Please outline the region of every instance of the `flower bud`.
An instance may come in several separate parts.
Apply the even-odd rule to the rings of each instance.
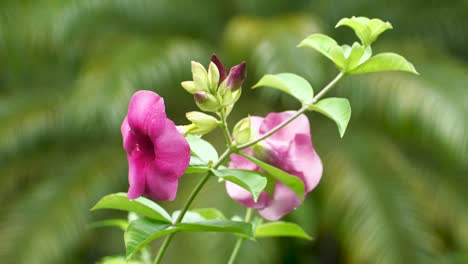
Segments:
[[[243,84],[244,80],[246,77],[246,64],[247,63],[243,62],[242,63],[235,66],[231,68],[229,74],[226,79],[226,85],[229,90],[234,91],[239,90],[242,84]]]
[[[233,130],[233,135],[234,139],[237,144],[243,144],[249,141],[251,137],[252,132],[251,131],[251,124],[250,117],[246,117],[238,122],[235,126]]]
[[[192,67],[192,71],[193,81],[195,85],[195,89],[198,91],[203,91],[208,92],[209,90],[210,84],[207,71],[206,70],[200,63],[193,61],[191,63]]]
[[[211,131],[216,128],[219,124],[218,120],[212,116],[203,113],[201,112],[194,111],[186,113],[186,115],[187,119],[191,121],[193,125],[189,125],[189,129],[188,129],[187,133],[195,135],[203,135]]]
[[[194,99],[197,105],[201,110],[206,111],[215,112],[220,108],[220,104],[216,97],[210,94],[203,91],[199,91],[199,92],[194,93]]]
[[[226,78],[227,77],[227,73],[225,68],[221,62],[215,54],[213,54],[211,58],[211,62],[213,62],[216,66],[218,70],[219,74],[219,83],[223,82]]]
[[[220,74],[216,65],[212,62],[210,62],[208,70],[208,78],[210,86],[210,88],[209,86],[211,92],[215,92],[217,89],[219,84]]]

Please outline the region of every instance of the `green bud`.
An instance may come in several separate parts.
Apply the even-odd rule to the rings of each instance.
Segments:
[[[233,90],[229,89],[226,84],[225,80],[220,86],[217,93],[218,97],[221,101],[223,106],[229,106],[234,104],[240,98],[242,89]]]
[[[239,144],[243,144],[249,141],[251,138],[252,133],[251,128],[251,121],[250,117],[246,117],[238,122],[235,126],[233,130],[233,135],[235,142]]]
[[[188,132],[190,134],[199,135],[203,135],[207,133],[208,133],[214,129],[219,125],[219,121],[215,118],[212,116],[203,113],[201,112],[194,111],[186,113],[186,115],[187,119],[191,121],[193,125],[188,125],[190,126]]]
[[[192,70],[193,80],[195,84],[195,87],[197,91],[202,91],[209,92],[210,83],[209,81],[208,74],[205,68],[200,63],[193,61],[191,63],[192,67]]]
[[[197,105],[201,110],[206,111],[213,112],[217,112],[221,107],[221,106],[218,100],[215,96],[203,91],[199,91],[194,93],[194,99]]]
[[[210,85],[210,90],[214,92],[217,90],[218,85],[220,77],[220,74],[218,69],[216,65],[212,62],[210,62],[208,69],[208,78]]]
[[[185,81],[181,83],[182,87],[188,92],[192,94],[193,94],[198,91],[197,87],[194,81]]]

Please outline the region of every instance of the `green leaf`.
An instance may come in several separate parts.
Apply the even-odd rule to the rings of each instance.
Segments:
[[[98,262],[96,263],[99,264],[143,264],[143,263],[137,260],[128,260],[124,257],[120,256],[107,256],[109,257],[105,257]]]
[[[266,176],[262,173],[257,171],[241,170],[229,169],[219,170],[211,169],[215,176],[219,177],[236,184],[250,192],[253,196],[255,202],[257,200],[260,194],[263,191],[267,184],[267,180]]]
[[[247,238],[253,237],[252,224],[240,221],[220,220],[207,220],[205,221],[196,222],[190,223],[180,223],[176,225],[177,230],[185,232],[185,231],[194,232],[222,232],[233,233],[241,236]]]
[[[109,219],[107,220],[97,221],[90,224],[90,228],[111,227],[117,227],[124,231],[127,229],[128,225],[128,221],[125,219]]]
[[[370,46],[365,47],[360,45],[359,43],[355,42],[351,48],[349,50],[349,54],[345,54],[346,56],[346,62],[344,68],[344,72],[346,73],[353,70],[354,69],[369,59],[372,54],[372,50],[371,50]]]
[[[286,185],[290,189],[295,192],[300,200],[303,200],[304,194],[304,184],[299,178],[284,171],[271,165],[264,162],[256,158],[246,154],[247,153],[240,152],[239,154],[246,158],[257,165],[261,168],[270,176]]]
[[[202,208],[198,209],[194,209],[186,212],[181,222],[188,223],[198,222],[208,220],[226,220],[226,218],[221,211],[218,210],[214,208]],[[174,222],[175,222],[179,215],[181,211],[180,210],[176,211],[172,214],[173,223]]]
[[[217,209],[213,208],[200,208],[198,209],[194,209],[190,211],[198,214],[202,217],[207,220],[226,220],[226,218],[222,212]]]
[[[126,250],[126,255],[128,259],[134,254],[144,247],[150,242],[157,238],[177,231],[176,228],[172,227],[170,224],[158,221],[152,221],[148,219],[143,218],[138,220],[132,221],[129,225],[124,235],[124,238]]]
[[[258,225],[255,230],[254,238],[273,237],[294,237],[301,238],[309,240],[312,240],[312,237],[305,232],[300,226],[294,223],[278,221],[274,222],[270,222],[263,224]]]
[[[418,74],[414,66],[402,56],[394,53],[381,53],[372,57],[364,63],[355,69],[349,72],[351,74],[359,74],[375,72],[390,71],[403,71]]]
[[[339,132],[341,137],[343,137],[350,119],[351,115],[351,107],[347,98],[335,98],[331,97],[333,98],[328,98],[321,100],[313,105],[310,106],[310,109],[319,112],[333,120],[337,124]]]
[[[314,49],[322,54],[332,61],[337,65],[340,70],[343,69],[345,61],[345,57],[342,49],[333,38],[322,34],[313,34],[302,41],[297,47],[309,47]]]
[[[364,17],[354,17],[349,18],[343,18],[337,23],[336,28],[342,26],[347,26],[354,30],[356,35],[361,41],[364,46],[368,46],[376,40],[380,34],[389,29],[392,29],[392,25],[388,22],[384,22],[379,19],[371,19]]]
[[[246,238],[249,238],[253,236],[252,225],[248,223],[235,221],[223,220],[208,220],[186,223],[180,223],[174,226],[166,223],[156,221],[152,221],[148,219],[140,219],[135,221],[131,222],[125,234],[126,255],[128,259],[134,254],[144,247],[150,242],[165,235],[176,232],[224,232],[236,234]]]
[[[255,88],[262,86],[266,86],[274,88],[282,91],[291,95],[297,99],[303,104],[309,103],[313,98],[314,94],[313,89],[309,83],[303,78],[297,75],[290,73],[281,73],[279,74],[268,74],[262,77],[258,83],[252,87]]]
[[[209,171],[208,163],[218,160],[218,155],[216,149],[208,142],[197,136],[191,135],[187,135],[186,138],[190,146],[191,150],[191,157],[189,165],[185,173],[201,173]]]
[[[133,200],[129,200],[126,193],[116,193],[105,196],[90,210],[107,209],[113,209],[126,211],[130,212],[134,212],[141,215],[145,216],[151,219],[169,223],[172,221],[168,213],[160,206],[151,200],[144,197],[140,197]]]
[[[189,174],[194,173],[202,173],[206,172],[210,170],[207,163],[196,156],[191,156],[190,162],[188,167],[185,173]]]
[[[216,149],[208,142],[197,136],[189,135],[187,135],[186,138],[190,146],[192,156],[196,156],[197,157],[206,164],[211,161],[213,162],[217,160],[218,159],[218,155]]]

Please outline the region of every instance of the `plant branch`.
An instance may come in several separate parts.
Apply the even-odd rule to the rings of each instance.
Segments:
[[[244,240],[243,238],[239,237],[237,240],[233,250],[230,257],[228,261],[228,264],[234,264],[234,263],[239,252],[241,247]],[[252,215],[253,211],[252,208],[248,208],[246,212],[245,218],[244,221],[248,223],[250,222]]]
[[[292,116],[288,119],[279,124],[265,134],[249,142],[237,146],[237,149],[240,150],[250,147],[263,140],[269,137],[287,125],[295,119],[306,111],[312,105],[325,95],[344,75],[341,71],[337,76],[314,97],[309,103],[305,104]]]

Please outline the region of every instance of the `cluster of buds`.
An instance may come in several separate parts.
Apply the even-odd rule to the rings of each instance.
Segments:
[[[243,62],[231,68],[228,74],[220,60],[213,54],[207,71],[200,63],[192,61],[192,67],[193,81],[188,81],[182,82],[182,87],[194,96],[194,99],[199,108],[204,111],[211,112],[218,112],[221,108],[231,106],[240,98],[242,84],[246,76],[246,64]]]
[[[191,62],[193,79],[192,81],[185,81],[181,83],[182,87],[187,91],[192,94],[197,105],[202,111],[217,113],[224,111],[228,114],[237,100],[238,100],[241,94],[241,88],[246,76],[246,64],[243,62],[231,68],[228,75],[225,68],[216,55],[212,55],[207,71],[202,64],[194,61]],[[213,117],[199,112],[191,112],[187,117],[193,124],[183,127],[185,133],[202,135],[210,131],[219,125],[219,121]]]

